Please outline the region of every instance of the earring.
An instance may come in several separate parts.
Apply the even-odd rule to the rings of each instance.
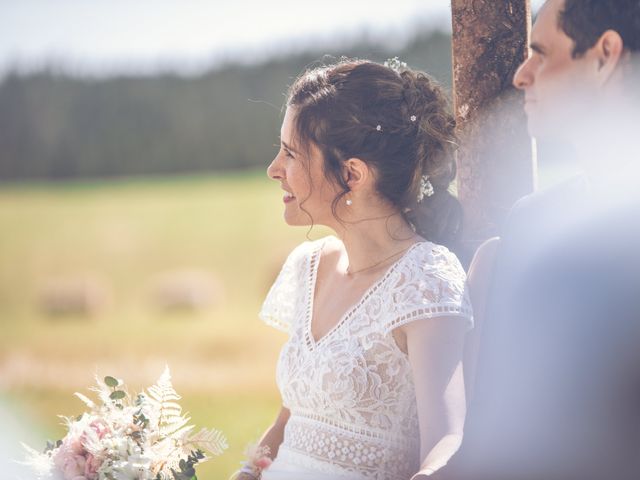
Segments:
[[[347,199],[346,201],[346,205],[349,206],[350,206],[354,203],[353,202],[351,199]]]

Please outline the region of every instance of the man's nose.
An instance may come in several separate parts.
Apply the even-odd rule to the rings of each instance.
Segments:
[[[523,62],[517,70],[514,76],[513,83],[514,86],[519,89],[522,90],[528,87],[532,84],[531,64],[531,60],[530,58]]]

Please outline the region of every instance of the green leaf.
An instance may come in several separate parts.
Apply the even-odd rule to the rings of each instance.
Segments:
[[[188,467],[183,473],[188,478],[192,478],[194,475],[195,477],[195,469],[192,467]]]
[[[104,379],[105,384],[110,387],[114,388],[118,386],[119,384],[118,380],[113,377],[109,376],[106,376]]]
[[[115,400],[123,399],[126,395],[124,391],[120,390],[116,390],[110,394],[110,399]]]

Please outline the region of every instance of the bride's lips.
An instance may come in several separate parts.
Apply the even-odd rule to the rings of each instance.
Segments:
[[[291,193],[287,192],[285,192],[285,194],[283,197],[283,201],[285,204],[288,203],[292,202],[295,198]]]

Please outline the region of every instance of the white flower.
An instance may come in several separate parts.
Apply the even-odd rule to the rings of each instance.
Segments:
[[[129,456],[126,460],[114,462],[112,469],[112,473],[117,480],[153,480],[153,474],[151,470],[152,463],[152,459],[144,455],[138,454]]]

